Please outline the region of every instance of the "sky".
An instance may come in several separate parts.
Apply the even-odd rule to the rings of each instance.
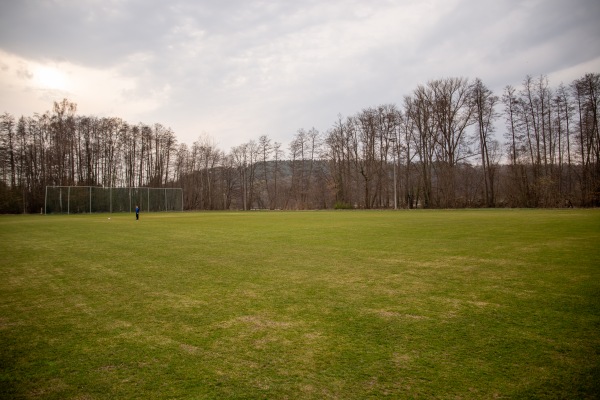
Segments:
[[[17,117],[50,111],[54,102],[66,98],[77,104],[78,115],[121,118],[129,123],[161,124],[172,129],[178,141],[189,145],[200,139],[209,140],[224,152],[265,135],[287,147],[299,129],[328,131],[339,117],[351,116],[366,108],[392,103],[398,105],[420,84],[446,77],[479,78],[499,96],[506,85],[518,87],[526,76],[547,75],[551,87],[569,83],[589,72],[600,73],[600,0],[288,0],[6,0],[0,2],[0,113],[7,112]]]

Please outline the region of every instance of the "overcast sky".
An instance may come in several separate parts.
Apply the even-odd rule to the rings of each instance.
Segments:
[[[0,2],[0,112],[29,116],[50,110],[54,101],[66,98],[78,104],[78,114],[120,117],[131,123],[160,124],[172,128],[179,142],[190,144],[207,134],[222,151],[265,135],[287,146],[299,128],[327,131],[340,114],[345,117],[369,107],[390,103],[401,104],[404,95],[430,80],[448,77],[479,78],[499,95],[507,84],[518,86],[528,73],[535,77],[546,73],[553,88],[590,72],[600,73],[600,0],[309,0],[279,1],[237,0],[4,0]]]

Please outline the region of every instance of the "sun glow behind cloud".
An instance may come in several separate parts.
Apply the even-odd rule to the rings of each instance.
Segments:
[[[43,112],[51,109],[53,102],[65,98],[78,104],[78,113],[100,116],[119,117],[133,123],[145,121],[146,115],[159,107],[162,99],[168,99],[170,89],[168,85],[159,88],[153,87],[151,91],[144,91],[139,77],[133,76],[127,71],[129,60],[122,64],[109,68],[91,68],[64,61],[60,62],[50,61],[35,61],[0,51],[0,93],[0,109],[16,115],[30,115],[35,112]]]
[[[69,91],[69,80],[66,73],[58,68],[53,66],[43,65],[36,65],[32,73],[33,76],[31,84],[35,88],[64,91]]]

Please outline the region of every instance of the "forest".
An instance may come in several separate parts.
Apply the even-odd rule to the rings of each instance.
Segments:
[[[179,143],[173,130],[161,124],[131,123],[118,118],[77,115],[77,104],[65,99],[54,103],[50,112],[17,117],[5,112],[0,117],[0,213],[38,213],[44,207],[45,186],[154,187],[177,187],[183,189],[184,210],[323,209],[343,208],[362,209],[498,207],[596,207],[600,205],[600,144],[599,117],[600,73],[589,73],[570,83],[552,87],[546,75],[536,77],[526,76],[519,87],[506,86],[501,93],[493,93],[480,79],[444,78],[420,84],[399,103],[368,107],[349,116],[337,116],[328,130],[298,129],[286,146],[264,135],[225,151],[218,148],[209,136],[201,136],[191,145]]]

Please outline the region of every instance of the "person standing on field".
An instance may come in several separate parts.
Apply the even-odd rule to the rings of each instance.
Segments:
[[[140,209],[138,205],[136,205],[135,208],[136,220],[139,220],[139,213]]]

